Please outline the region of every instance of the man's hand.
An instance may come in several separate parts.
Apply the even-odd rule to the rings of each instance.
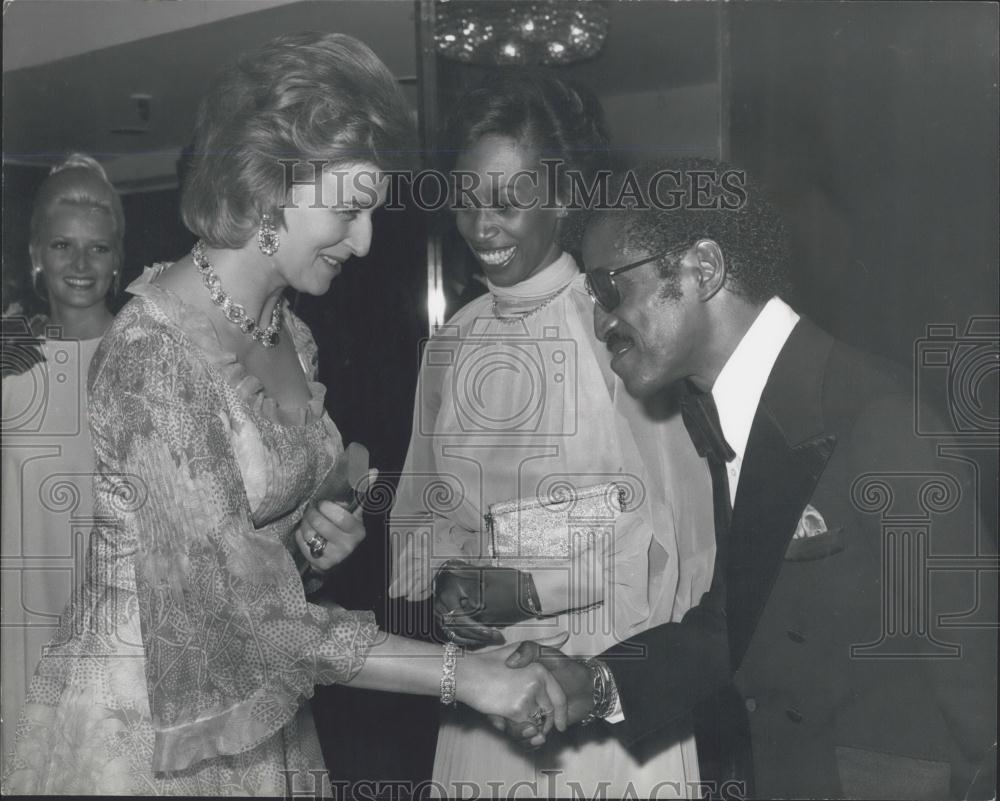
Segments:
[[[537,747],[544,744],[546,735],[553,729],[564,731],[567,725],[567,700],[558,682],[540,663],[528,664],[520,669],[513,669],[507,665],[507,659],[517,646],[512,644],[467,655],[457,666],[457,691],[459,700],[485,714],[492,720],[506,721],[512,730],[525,738],[525,744]],[[556,646],[564,644],[569,634],[561,634],[545,638],[543,642]]]
[[[479,567],[460,562],[453,562],[444,566],[438,574],[435,583],[434,611],[440,626],[450,639],[462,646],[471,647],[504,643],[504,637],[496,628],[517,623],[532,616],[526,600],[534,591],[529,574],[510,568]]]
[[[589,715],[594,707],[593,689],[594,685],[592,673],[583,660],[568,656],[557,649],[531,641],[524,641],[508,657],[505,664],[509,667],[521,668],[536,662],[547,668],[559,684],[568,701],[567,723],[571,725],[579,722]],[[491,716],[490,720],[496,728],[507,733],[510,737],[526,746],[540,733],[533,725],[517,724],[505,719]]]

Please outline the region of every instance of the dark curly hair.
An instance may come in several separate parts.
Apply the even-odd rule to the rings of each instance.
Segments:
[[[290,180],[280,160],[324,161],[333,166],[367,162],[388,170],[408,165],[414,142],[413,118],[390,71],[365,44],[347,35],[314,32],[281,36],[242,57],[218,76],[200,104],[196,124],[192,159],[182,192],[181,209],[186,226],[213,247],[239,247],[246,243],[265,212],[281,223]]]
[[[610,183],[609,197],[612,206],[626,188],[629,208],[601,210],[599,217],[620,223],[621,244],[630,249],[646,251],[651,254],[668,251],[701,239],[711,239],[721,247],[727,266],[726,287],[753,304],[764,303],[773,296],[787,293],[789,286],[789,253],[788,236],[783,220],[762,187],[751,180],[744,171],[728,163],[714,159],[688,157],[647,163],[616,174]],[[681,257],[668,256],[660,261],[660,271],[664,279],[675,275]],[[677,291],[675,283],[665,287],[665,295]]]
[[[588,89],[557,78],[549,73],[524,68],[505,68],[491,73],[481,84],[462,95],[450,115],[441,140],[451,163],[483,137],[489,135],[506,136],[537,150],[539,159],[554,160],[561,164],[556,190],[560,197],[568,198],[571,190],[566,171],[576,171],[589,185],[597,171],[609,169],[609,137],[602,107],[594,94]],[[563,247],[575,248],[581,236],[584,222],[583,215],[573,211],[563,226]]]

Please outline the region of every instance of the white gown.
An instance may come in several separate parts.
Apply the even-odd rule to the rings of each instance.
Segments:
[[[3,504],[0,545],[3,561],[0,613],[2,640],[2,679],[0,683],[1,753],[6,755],[12,746],[14,731],[32,675],[43,647],[56,631],[61,614],[80,582],[93,515],[94,454],[87,417],[87,373],[101,339],[70,340],[44,339],[41,346],[45,360],[20,374],[4,378],[2,385],[3,434],[2,457]]]
[[[477,561],[489,552],[482,533],[483,515],[492,503],[530,497],[563,483],[579,488],[623,480],[635,490],[627,511],[614,522],[612,555],[597,566],[605,601],[598,606],[519,624],[503,631],[508,642],[571,632],[563,651],[573,655],[591,656],[642,630],[681,617],[709,586],[714,555],[710,481],[677,415],[657,421],[628,394],[608,366],[608,354],[593,333],[592,304],[573,258],[566,253],[539,274],[512,288],[498,288],[466,305],[436,334],[425,350],[414,413],[413,434],[391,521],[395,561],[392,594],[419,600],[431,593],[430,573],[449,557]],[[694,742],[685,723],[643,743],[641,751],[627,752],[604,723],[572,728],[535,752],[523,752],[476,713],[460,707],[445,712],[438,741],[433,777],[440,795],[468,796],[471,787],[488,796],[539,797],[586,795],[683,797],[697,794],[698,768]],[[520,320],[510,318],[532,309],[537,310]]]

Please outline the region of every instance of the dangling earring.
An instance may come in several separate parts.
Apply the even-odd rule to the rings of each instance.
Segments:
[[[279,248],[280,242],[278,235],[269,215],[265,213],[262,215],[258,232],[258,246],[260,251],[267,256],[273,256]]]
[[[40,286],[40,280],[42,277],[42,268],[35,266],[32,270],[31,277],[33,290],[37,297],[45,301],[48,300],[47,295]]]
[[[119,270],[114,270],[112,276],[113,276],[112,289],[112,295],[113,297],[118,295],[120,291],[120,281],[121,275]]]

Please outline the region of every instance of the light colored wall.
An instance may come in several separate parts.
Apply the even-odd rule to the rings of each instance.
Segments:
[[[8,71],[42,64],[94,50],[205,24],[240,15],[291,3],[297,0],[185,0],[181,2],[118,0],[11,0],[4,3],[3,70]]]

